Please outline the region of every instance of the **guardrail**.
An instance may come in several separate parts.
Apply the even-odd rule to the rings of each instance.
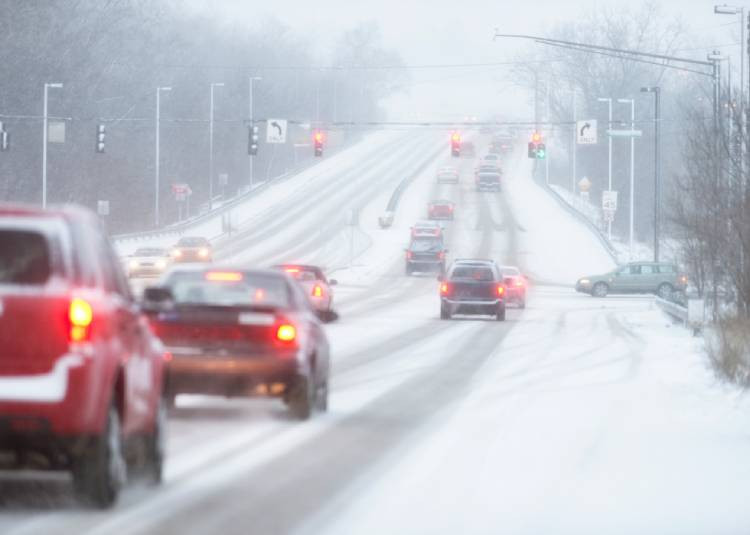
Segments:
[[[617,252],[601,229],[590,220],[586,215],[582,213],[573,206],[555,190],[546,184],[542,183],[541,186],[546,191],[564,208],[590,229],[591,229],[602,245],[615,263],[619,263]]]
[[[111,241],[143,240],[173,236],[178,237],[184,234],[191,226],[202,223],[211,218],[216,217],[229,211],[237,205],[260,193],[273,184],[291,177],[319,163],[319,161],[305,161],[281,174],[273,177],[223,203],[220,207],[185,220],[160,229],[115,235],[111,236]],[[335,154],[355,144],[350,143],[329,152]],[[216,236],[208,237],[209,240],[217,239],[225,234],[224,232]]]
[[[689,299],[686,306],[662,298],[657,296],[654,302],[660,309],[673,318],[681,323],[686,327],[692,329],[694,335],[699,334],[702,329],[705,322],[705,308],[703,299]]]

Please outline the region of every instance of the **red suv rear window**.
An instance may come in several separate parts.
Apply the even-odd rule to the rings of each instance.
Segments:
[[[51,272],[51,259],[49,243],[44,235],[35,231],[15,229],[0,229],[0,284],[42,285],[49,279]]]

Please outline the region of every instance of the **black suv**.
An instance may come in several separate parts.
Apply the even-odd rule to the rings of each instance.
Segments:
[[[445,246],[442,234],[430,236],[418,235],[412,237],[409,246],[406,250],[406,265],[405,269],[406,275],[410,275],[414,272],[437,271],[442,274],[445,272],[445,258],[448,251]]]
[[[504,276],[493,260],[468,259],[467,260],[457,260],[451,265],[446,277],[439,276],[441,305],[440,312],[441,319],[451,319],[453,314],[471,314],[494,315],[498,321],[504,321],[506,316]]]

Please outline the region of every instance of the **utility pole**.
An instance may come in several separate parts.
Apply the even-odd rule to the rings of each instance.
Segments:
[[[655,134],[654,139],[654,166],[655,170],[654,191],[654,261],[658,263],[659,259],[660,206],[661,183],[660,157],[660,122],[661,118],[660,113],[660,87],[654,86],[652,87],[642,87],[640,92],[645,92],[654,93],[655,98],[654,113],[654,130]]]
[[[48,134],[48,91],[50,88],[63,89],[63,83],[44,83],[43,110],[43,137],[42,188],[42,208],[47,208],[47,156]]]
[[[634,207],[635,203],[634,172],[634,156],[635,138],[632,134],[630,137],[630,191],[629,214],[629,257],[630,261],[634,261]],[[623,103],[629,103],[631,106],[631,131],[635,131],[635,99],[618,99],[618,102]]]
[[[262,80],[262,77],[253,76],[249,76],[249,98],[248,103],[249,107],[250,135],[252,135],[254,124],[254,82]],[[250,190],[252,190],[253,184],[253,155],[248,155],[249,163],[248,185]]]
[[[613,142],[611,134],[608,140],[608,190],[612,192],[612,154]],[[608,102],[608,130],[612,128],[612,98],[598,98],[598,102]],[[607,225],[608,239],[611,240],[612,236],[611,232],[612,222],[608,220]]]
[[[217,87],[223,87],[224,83],[210,83],[210,106],[209,129],[209,197],[208,204],[209,212],[212,208],[213,194],[213,143],[214,121],[214,89]]]
[[[576,179],[577,171],[577,93],[575,89],[573,91],[573,138],[572,161],[571,192],[575,195],[577,178]]]
[[[171,87],[157,87],[156,90],[155,135],[155,208],[154,212],[155,222],[155,227],[158,227],[160,223],[160,195],[159,197],[160,189],[160,91],[171,91]]]

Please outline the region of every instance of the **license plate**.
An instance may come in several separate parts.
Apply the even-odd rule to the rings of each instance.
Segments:
[[[239,314],[238,323],[242,325],[272,325],[275,319],[273,315],[261,313],[244,312]]]

